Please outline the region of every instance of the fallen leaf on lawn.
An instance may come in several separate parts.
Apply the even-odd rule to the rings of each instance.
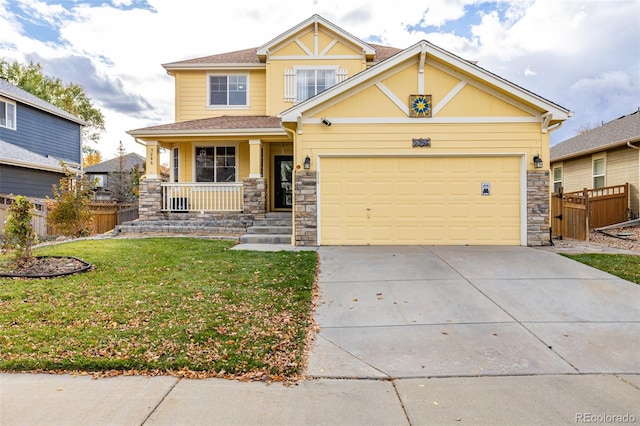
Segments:
[[[448,332],[441,332],[441,334],[446,335],[448,335]]]

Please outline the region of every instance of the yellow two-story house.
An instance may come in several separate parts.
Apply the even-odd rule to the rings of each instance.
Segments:
[[[404,50],[364,42],[316,14],[260,47],[166,64],[162,65],[175,79],[175,122],[128,132],[147,147],[147,175],[142,179],[140,193],[140,221],[146,223],[187,221],[213,224],[221,235],[238,235],[276,211],[292,220],[287,241],[295,245],[541,245],[549,241],[549,134],[571,115],[570,111],[424,40]],[[170,181],[160,180],[159,149],[170,151]]]

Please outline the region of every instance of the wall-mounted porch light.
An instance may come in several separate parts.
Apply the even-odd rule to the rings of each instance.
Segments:
[[[543,161],[540,157],[539,155],[535,155],[533,158],[534,167],[537,168],[542,168],[543,166]]]
[[[305,170],[306,170],[310,169],[311,161],[310,157],[307,155],[304,161],[303,166]]]

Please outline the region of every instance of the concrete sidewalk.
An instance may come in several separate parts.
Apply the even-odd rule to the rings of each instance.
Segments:
[[[547,251],[521,247],[321,247],[319,284],[322,300],[315,314],[320,330],[310,352],[306,379],[289,388],[280,384],[244,383],[220,379],[182,380],[170,377],[122,377],[94,380],[87,376],[32,374],[0,374],[0,425],[87,424],[188,424],[291,425],[312,424],[343,425],[520,424],[640,423],[640,287]]]

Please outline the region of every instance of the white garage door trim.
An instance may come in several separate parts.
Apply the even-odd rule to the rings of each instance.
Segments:
[[[447,153],[424,155],[418,155],[402,153],[398,154],[389,153],[385,154],[350,154],[346,153],[332,154],[323,153],[325,154],[317,154],[315,159],[317,166],[318,179],[317,184],[317,239],[318,245],[322,245],[322,202],[321,198],[322,172],[322,158],[397,158],[401,157],[416,158],[463,158],[486,157],[514,157],[519,158],[520,162],[520,246],[527,246],[527,182],[526,153],[497,153],[475,154],[457,154]]]

